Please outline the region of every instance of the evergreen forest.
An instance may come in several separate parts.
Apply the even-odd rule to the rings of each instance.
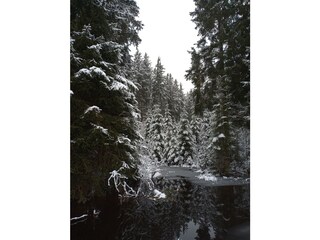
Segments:
[[[140,38],[139,33],[144,24],[139,20],[139,7],[135,0],[71,0],[70,29],[70,52],[71,150],[71,201],[92,206],[96,198],[118,194],[128,196],[137,196],[142,190],[141,183],[150,172],[146,168],[152,166],[163,166],[199,169],[218,177],[239,177],[248,178],[250,174],[250,2],[246,0],[194,0],[195,8],[190,14],[190,20],[195,23],[199,39],[189,51],[191,64],[185,73],[185,78],[194,84],[194,88],[185,94],[182,84],[165,67],[161,61],[161,55],[153,64],[148,54],[139,51]]]

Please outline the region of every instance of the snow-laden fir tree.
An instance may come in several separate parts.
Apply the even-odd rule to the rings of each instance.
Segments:
[[[198,147],[197,147],[200,142],[200,128],[201,120],[200,118],[193,115],[191,118],[190,127],[192,134],[193,138],[193,148],[194,164],[198,166],[199,166],[198,157],[199,153],[198,151]]]
[[[201,119],[199,129],[199,135],[198,142],[195,146],[195,151],[198,165],[203,169],[205,169],[209,168],[211,157],[212,152],[213,148],[212,149],[210,140],[212,139],[211,135],[213,135],[212,130],[213,132],[212,126],[211,128],[213,117],[212,119],[213,114],[212,112],[204,111],[203,116]]]
[[[173,82],[171,89],[170,87],[170,92],[169,97],[170,95],[169,102],[169,108],[171,113],[174,120],[178,122],[180,120],[180,116],[182,112],[182,109],[183,99],[179,99],[183,96],[183,91],[181,95],[178,82],[176,79]]]
[[[177,134],[179,126],[178,127],[177,122],[173,121],[172,130],[172,132],[171,137],[167,146],[168,146],[168,150],[166,156],[167,154],[167,165],[177,165],[177,163],[175,161],[178,156]]]
[[[144,80],[144,84],[142,85],[142,89],[145,89],[143,95],[146,106],[144,107],[147,109],[141,109],[143,115],[146,115],[147,112],[152,110],[152,73],[153,69],[152,68],[150,59],[147,53],[145,53],[143,59],[141,67],[142,67],[142,76]],[[144,118],[141,119],[144,120]]]
[[[174,161],[176,165],[188,165],[190,166],[194,164],[193,149],[193,137],[192,132],[190,128],[189,122],[186,117],[187,116],[183,115],[180,121],[179,128],[177,132],[176,154],[176,157]]]
[[[185,114],[190,123],[191,123],[192,120],[192,116],[194,116],[194,103],[192,93],[192,91],[189,91],[184,97],[185,102],[183,111]]]
[[[146,119],[146,115],[149,109],[150,111],[151,109],[151,104],[152,96],[151,98],[152,82],[152,71],[151,64],[149,58],[147,54],[146,53],[142,59],[142,56],[138,49],[134,55],[134,59],[132,65],[131,74],[134,81],[139,89],[136,94],[136,98],[138,103],[138,107],[141,113],[141,121],[144,121]]]
[[[240,135],[234,135],[237,129],[245,128],[249,130],[249,117],[250,64],[250,1],[199,0],[195,2],[196,9],[191,13],[192,20],[196,25],[200,38],[197,42],[197,49],[193,48],[190,52],[192,57],[192,62],[191,67],[187,72],[187,78],[193,82],[196,88],[194,92],[195,102],[195,112],[200,115],[202,110],[207,109],[214,112],[215,121],[213,121],[212,132],[212,148],[214,151],[209,164],[220,174],[231,174],[231,171],[242,164],[239,160],[238,148]]]
[[[163,118],[159,105],[155,105],[152,114],[149,133],[148,136],[149,148],[151,152],[151,156],[153,161],[160,163],[163,159],[164,140],[163,137]]]
[[[91,0],[85,1],[71,0],[71,70],[71,88],[72,92],[71,101],[71,198],[77,201],[84,202],[92,200],[97,196],[105,196],[107,189],[106,181],[112,171],[123,167],[122,174],[128,177],[127,181],[132,182],[136,175],[137,169],[136,165],[138,160],[136,152],[137,141],[140,137],[137,131],[136,119],[139,115],[136,107],[135,92],[137,88],[128,77],[128,67],[130,63],[129,44],[139,44],[138,32],[141,28],[141,23],[136,20],[139,10],[135,1],[115,0],[105,0],[97,1]]]
[[[160,57],[158,57],[156,65],[153,71],[152,90],[152,102],[153,106],[158,104],[161,111],[161,114],[164,114],[166,102],[166,97],[165,99],[166,94],[165,93],[165,80],[164,71],[165,73],[164,67],[161,62]]]
[[[240,127],[242,128],[236,128],[235,131],[235,135],[237,140],[238,147],[238,151],[239,155],[238,156],[239,160],[231,163],[231,168],[235,175],[245,176],[249,176],[250,172],[250,131],[249,129],[245,127]]]
[[[194,143],[197,144],[199,143],[200,138],[199,133],[200,135],[200,127],[201,119],[198,117],[194,115],[193,115],[191,119],[190,126],[194,140]]]
[[[212,127],[212,131],[214,134],[212,140],[212,146],[214,150],[214,154],[212,156],[212,160],[211,164],[214,169],[221,175],[230,175],[230,166],[233,161],[238,161],[236,138],[235,137],[232,124],[231,107],[232,104],[231,99],[231,95],[229,86],[229,80],[227,76],[220,76],[216,78],[217,86],[217,97],[216,95],[217,103],[213,107],[214,115],[214,119]]]
[[[151,128],[152,116],[152,112],[151,110],[149,111],[148,112],[146,116],[146,118],[144,122],[145,130],[145,139],[147,143],[150,141],[150,135],[151,137],[150,132]]]
[[[163,153],[163,163],[167,164],[168,165],[170,161],[169,162],[170,154],[170,150],[174,147],[173,145],[174,131],[173,121],[169,110],[167,105],[165,112],[163,123],[164,148]]]

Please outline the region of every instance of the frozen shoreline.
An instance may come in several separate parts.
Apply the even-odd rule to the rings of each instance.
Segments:
[[[156,177],[157,176],[162,177],[166,179],[170,179],[185,178],[191,182],[195,184],[201,185],[204,186],[222,186],[243,185],[250,184],[250,179],[248,178],[244,178],[222,177],[217,177],[204,174],[197,169],[188,168],[182,167],[174,167],[162,166],[157,169],[159,171],[155,172]]]

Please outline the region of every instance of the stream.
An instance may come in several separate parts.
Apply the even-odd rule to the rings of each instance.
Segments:
[[[201,240],[231,240],[235,239],[240,240],[245,240],[250,239],[250,185],[248,179],[241,179],[221,178],[214,181],[207,181],[197,178],[198,173],[189,169],[181,168],[163,167],[159,169],[160,176],[154,179],[154,183],[157,190],[165,195],[165,198],[156,198],[142,195],[135,198],[129,198],[121,202],[114,200],[104,204],[98,217],[94,223],[87,221],[83,221],[77,224],[71,225],[71,239],[76,240],[110,240],[141,240]]]

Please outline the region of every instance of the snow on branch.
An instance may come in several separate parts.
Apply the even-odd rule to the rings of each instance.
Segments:
[[[127,85],[130,87],[131,87],[137,91],[140,89],[130,80],[120,75],[116,75],[117,80],[118,80]]]
[[[95,66],[93,66],[88,69],[89,68],[83,68],[79,70],[79,71],[75,73],[75,77],[77,78],[82,77],[82,76],[91,78],[95,76],[96,75],[101,76],[105,81],[109,82],[111,81],[111,77],[107,76],[104,71],[100,68]]]
[[[128,144],[126,143],[131,143],[131,140],[128,138],[124,136],[119,136],[117,139],[117,143],[124,144],[122,143]]]
[[[99,113],[101,112],[101,109],[97,106],[91,106],[85,110],[84,114],[86,114],[92,111]]]
[[[103,134],[108,135],[110,135],[108,133],[108,129],[105,128],[101,126],[91,123],[93,127],[94,125],[95,129],[96,129],[102,132]]]
[[[113,181],[113,184],[118,193],[123,193],[123,196],[136,197],[137,197],[139,193],[139,189],[137,192],[131,187],[127,184],[126,179],[128,179],[126,176],[121,173],[120,172],[125,169],[129,169],[130,168],[128,164],[124,162],[122,162],[122,166],[117,170],[112,170],[114,171],[110,172],[110,176],[108,179],[108,184],[109,188],[112,184],[111,181]],[[120,190],[121,188],[121,192]]]
[[[122,83],[117,81],[113,81],[111,86],[110,89],[113,90],[117,91],[120,90],[125,89],[123,90],[128,90],[128,87]]]
[[[91,73],[89,69],[85,68],[80,69],[76,74],[75,72],[75,77],[77,77],[77,78],[81,76],[82,75],[86,75],[91,77]]]
[[[225,138],[225,135],[222,133],[220,133],[218,137],[219,138]]]
[[[132,117],[136,119],[140,119],[141,118],[141,114],[135,111],[132,111],[131,113]]]

